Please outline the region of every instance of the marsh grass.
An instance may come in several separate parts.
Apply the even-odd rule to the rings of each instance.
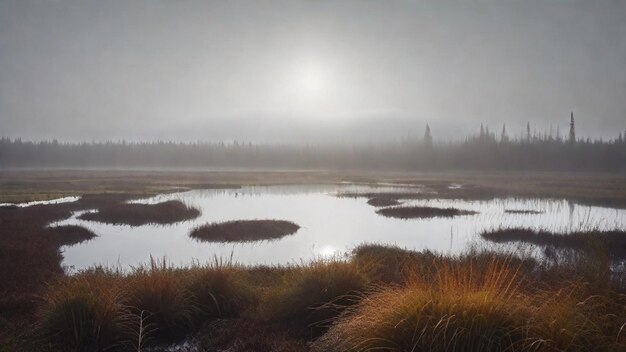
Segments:
[[[200,351],[206,351],[250,352],[253,351],[266,352],[301,352],[309,350],[307,340],[291,335],[289,330],[282,326],[258,320],[250,319],[232,319],[230,320],[218,320],[210,323],[203,327],[199,334],[198,343]]]
[[[195,228],[190,234],[190,237],[206,242],[246,242],[278,239],[296,233],[300,227],[296,224],[288,221],[280,220],[272,220],[267,219],[263,220],[239,220],[222,222],[206,224]]]
[[[158,334],[155,335],[162,341],[169,341],[178,339],[182,336],[192,327],[193,317],[199,308],[194,303],[192,294],[184,284],[185,276],[177,270],[167,265],[165,260],[159,261],[151,260],[150,264],[136,268],[133,273],[128,276],[129,283],[126,291],[127,305],[140,312],[148,312],[147,322],[153,325]]]
[[[403,283],[412,276],[419,270],[420,272],[429,267],[435,262],[437,255],[429,251],[416,252],[392,246],[384,246],[373,244],[364,244],[355,248],[352,253],[352,261],[358,268],[371,282],[378,283],[387,284],[391,283],[396,284]]]
[[[574,250],[578,252],[585,251],[595,252],[595,259],[600,258],[604,253],[616,260],[622,260],[626,259],[626,231],[602,231],[596,230],[571,232],[567,233],[559,233],[550,231],[525,228],[504,228],[491,231],[481,232],[481,237],[490,241],[498,243],[515,242],[525,243],[547,247],[554,249],[567,249]]]
[[[155,204],[117,203],[106,204],[99,207],[97,212],[90,212],[82,214],[79,218],[85,220],[95,221],[113,224],[125,224],[135,226],[145,225],[150,223],[155,224],[168,224],[186,220],[194,219],[200,215],[200,211],[177,200],[173,200]]]
[[[336,260],[329,260],[304,264],[288,272],[280,283],[271,289],[269,293],[260,301],[259,312],[260,316],[269,321],[286,323],[298,326],[311,328],[310,333],[315,335],[323,331],[328,324],[330,319],[339,315],[345,308],[354,304],[359,300],[359,295],[366,287],[368,283],[366,278],[353,263]]]
[[[608,343],[600,331],[580,310],[575,299],[564,291],[527,293],[522,289],[526,284],[521,265],[512,265],[509,259],[494,258],[484,263],[464,263],[452,261],[438,265],[433,282],[417,275],[405,285],[380,288],[370,295],[365,296],[361,302],[337,320],[327,333],[314,344],[313,351],[451,351],[455,350],[472,351],[530,351],[553,350],[591,350],[600,343]]]
[[[396,207],[390,207],[377,210],[376,213],[387,217],[404,219],[421,218],[446,217],[451,217],[465,215],[473,215],[478,214],[478,212],[453,208],[441,208],[421,206],[400,206]]]
[[[120,337],[124,330],[124,318],[127,314],[120,277],[114,273],[100,270],[96,270],[88,273],[82,273],[72,277],[60,279],[51,286],[42,297],[43,309],[39,312],[38,327],[42,334],[62,349],[73,350],[77,351],[87,349],[97,350],[112,347],[120,342]]]
[[[368,204],[377,207],[384,207],[400,205],[401,204],[397,199],[389,197],[372,197],[374,198],[370,198],[367,202]]]
[[[152,259],[149,263],[136,267],[129,273],[100,268],[96,268],[81,272],[73,276],[61,278],[49,287],[42,299],[38,328],[43,336],[60,348],[73,350],[117,348],[136,350],[140,347],[177,341],[197,329],[205,322],[220,318],[235,318],[251,300],[250,287],[243,285],[239,277],[239,270],[231,264],[216,260],[214,264],[200,265],[179,269],[170,266],[165,259]]]
[[[505,213],[512,214],[540,214],[544,213],[543,211],[533,210],[527,210],[511,209],[507,209],[506,208]]]
[[[256,298],[251,285],[247,282],[243,276],[244,271],[234,265],[230,262],[221,261],[216,258],[213,264],[209,266],[192,267],[187,274],[186,282],[186,286],[193,296],[194,303],[197,308],[196,320],[218,319],[217,318],[223,319],[235,317],[242,313],[243,310],[254,302]]]
[[[47,228],[48,236],[52,237],[53,240],[58,243],[64,245],[72,245],[85,242],[98,236],[92,231],[81,226],[73,225],[66,225],[62,226],[49,227]]]
[[[610,260],[596,257],[594,253],[566,258],[550,264],[489,251],[471,251],[455,257],[377,245],[358,246],[349,260],[326,260],[285,267],[243,267],[224,261],[175,269],[162,260],[154,260],[127,273],[97,268],[62,278],[50,286],[43,297],[38,326],[46,339],[62,350],[81,350],[115,348],[130,350],[177,341],[192,336],[208,349],[303,351],[304,341],[312,341],[314,351],[475,351],[579,351],[596,350],[619,351],[626,347],[626,338],[623,327],[626,322],[626,288],[621,286],[615,276],[598,274],[610,266]]]

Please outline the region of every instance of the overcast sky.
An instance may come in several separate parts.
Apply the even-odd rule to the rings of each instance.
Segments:
[[[536,130],[566,128],[570,111],[574,110],[579,134],[593,136],[614,136],[626,127],[626,1],[504,1],[312,1],[114,1],[52,1],[0,0],[0,135],[30,139],[91,140],[117,139],[236,140],[286,142],[394,140],[423,134],[424,124],[430,123],[435,138],[461,138],[478,130],[481,122],[499,131],[504,122],[511,134],[519,134],[528,120]]]

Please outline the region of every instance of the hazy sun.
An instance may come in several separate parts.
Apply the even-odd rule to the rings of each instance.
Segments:
[[[309,62],[298,68],[295,74],[296,76],[296,86],[301,97],[307,99],[318,99],[324,96],[329,87],[329,75],[326,69],[321,64]]]

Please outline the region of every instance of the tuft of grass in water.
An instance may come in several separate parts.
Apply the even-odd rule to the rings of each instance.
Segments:
[[[190,237],[207,242],[245,242],[276,239],[293,234],[298,231],[300,227],[296,224],[288,221],[280,220],[271,220],[238,220],[207,224],[196,228],[190,233]]]
[[[282,281],[272,289],[260,302],[259,313],[265,320],[293,324],[297,326],[324,327],[330,318],[337,316],[342,310],[358,301],[358,295],[366,288],[367,280],[354,264],[335,260],[314,262],[294,269],[284,276]]]
[[[104,204],[98,207],[98,211],[94,213],[84,213],[79,218],[84,220],[88,220],[114,224],[125,224],[135,226],[145,225],[149,223],[160,224],[168,224],[186,220],[194,219],[200,215],[200,211],[177,200],[173,200],[155,204],[117,203]]]
[[[388,217],[404,219],[419,218],[447,217],[451,217],[465,215],[474,215],[479,213],[474,211],[464,210],[453,208],[441,208],[421,206],[400,206],[398,207],[390,207],[377,210],[375,213]]]

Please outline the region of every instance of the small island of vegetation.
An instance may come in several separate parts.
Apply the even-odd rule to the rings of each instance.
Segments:
[[[388,217],[405,219],[420,218],[447,217],[451,217],[465,215],[473,215],[478,214],[478,212],[453,208],[441,208],[421,206],[409,206],[405,207],[390,207],[377,210],[378,214]]]
[[[278,239],[288,235],[294,234],[300,227],[296,224],[288,221],[280,220],[269,220],[240,220],[206,224],[196,228],[191,232],[190,236],[201,241],[210,242],[246,242]]]
[[[89,220],[113,224],[123,224],[135,226],[139,226],[151,223],[156,224],[169,224],[181,221],[194,219],[200,215],[200,211],[179,201],[167,201],[162,203],[152,204],[142,204],[114,203],[101,206],[97,212],[91,212],[82,214],[79,218],[83,220]]]

